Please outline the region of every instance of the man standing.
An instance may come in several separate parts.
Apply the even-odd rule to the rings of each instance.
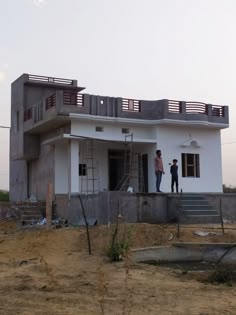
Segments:
[[[175,160],[174,158],[173,163],[170,168],[171,178],[171,190],[173,194],[174,190],[174,183],[176,186],[176,191],[178,194],[178,169],[177,162],[178,162],[176,158]]]
[[[166,174],[164,172],[163,163],[161,155],[161,150],[157,150],[156,153],[156,157],[154,159],[154,164],[156,179],[156,191],[158,192],[162,192],[160,191],[160,187],[162,176],[162,174]]]

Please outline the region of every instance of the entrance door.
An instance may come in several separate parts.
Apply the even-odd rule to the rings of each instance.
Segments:
[[[110,150],[108,151],[109,171],[109,190],[111,191],[115,190],[124,175],[124,150]]]
[[[144,154],[142,155],[142,159],[143,175],[143,180],[144,188],[143,186],[144,192],[148,192],[148,154]]]

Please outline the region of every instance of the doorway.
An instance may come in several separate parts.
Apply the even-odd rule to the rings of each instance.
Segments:
[[[125,150],[113,150],[108,150],[109,172],[109,185],[108,189],[111,191],[118,190],[128,172],[127,167],[127,152],[125,155]],[[135,191],[144,192],[148,192],[148,154],[142,154],[136,153],[137,159],[133,161],[131,175],[135,189]],[[125,162],[126,159],[126,164]]]
[[[109,189],[110,191],[114,191],[120,182],[122,178],[124,175],[124,157],[125,151],[123,150],[108,150],[109,171]]]
[[[148,154],[143,154],[142,157],[142,163],[143,179],[143,192],[148,192]]]

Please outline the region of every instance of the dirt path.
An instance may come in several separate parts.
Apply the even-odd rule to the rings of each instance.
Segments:
[[[61,314],[65,315],[92,314],[199,314],[236,314],[236,293],[235,286],[205,284],[175,270],[142,264],[134,264],[131,256],[126,262],[110,263],[105,254],[109,242],[111,230],[105,226],[91,227],[91,233],[93,256],[88,256],[85,230],[81,228],[70,228],[47,231],[43,229],[19,229],[12,223],[1,223],[0,228],[0,314],[5,315],[21,314],[25,315],[40,314],[52,315]],[[143,224],[133,225],[134,232],[133,243],[134,247],[150,246],[169,243],[176,240],[175,235],[176,229],[172,226],[162,226]],[[236,242],[236,230],[227,230],[225,236],[208,237],[206,241]],[[192,229],[185,229],[180,238],[184,241],[202,241],[202,238],[192,235]],[[171,233],[174,239],[169,241]]]

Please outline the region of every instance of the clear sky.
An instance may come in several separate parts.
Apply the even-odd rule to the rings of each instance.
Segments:
[[[236,127],[234,123],[236,116],[236,38],[236,0],[230,0],[0,0],[0,126],[10,126],[10,83],[23,73],[27,73],[76,79],[81,85],[87,87],[87,93],[115,96],[121,96],[139,99],[158,99],[167,98],[176,100],[199,101],[219,105],[230,105],[230,128],[222,131],[223,183],[236,186],[236,173],[235,169],[236,151],[236,141]],[[8,189],[9,163],[9,130],[0,128],[1,153],[0,158],[0,188]],[[214,158],[214,156],[209,156],[209,163]]]

